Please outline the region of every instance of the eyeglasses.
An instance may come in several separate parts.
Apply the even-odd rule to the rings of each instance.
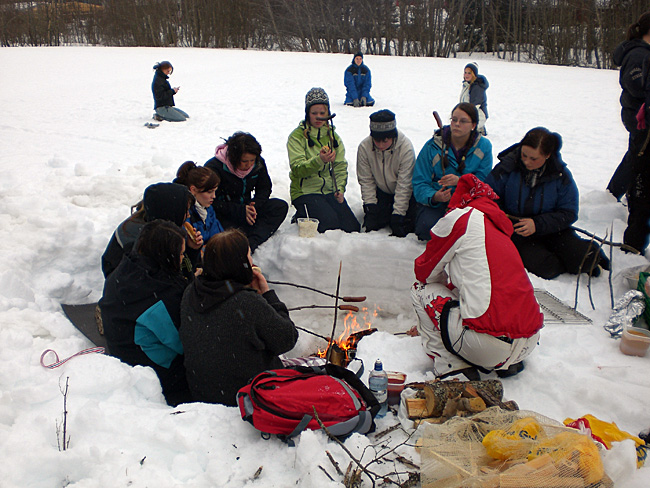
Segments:
[[[467,124],[471,124],[472,122],[471,120],[467,119],[460,119],[453,117],[450,120],[451,123],[464,125]]]

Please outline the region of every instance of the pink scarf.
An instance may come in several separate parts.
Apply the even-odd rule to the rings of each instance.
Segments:
[[[217,147],[215,153],[215,157],[224,163],[230,171],[233,174],[243,180],[255,167],[255,165],[245,171],[234,168],[227,156],[227,144],[222,144]]]

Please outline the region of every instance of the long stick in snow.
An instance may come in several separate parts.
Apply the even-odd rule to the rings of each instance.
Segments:
[[[342,261],[340,261],[338,275],[337,280],[337,284],[335,296],[335,306],[333,326],[328,346],[327,355],[327,362],[330,362],[332,351],[332,345],[334,341],[338,312],[338,305],[340,285],[341,277]]]

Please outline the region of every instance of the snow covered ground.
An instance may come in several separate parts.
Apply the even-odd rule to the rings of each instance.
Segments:
[[[434,130],[433,109],[447,119],[459,96],[465,59],[435,59],[365,56],[373,75],[376,108],[344,107],[343,73],[352,56],[341,55],[189,49],[71,47],[1,49],[2,85],[0,220],[5,237],[0,243],[0,482],[1,487],[210,486],[336,487],[317,466],[335,474],[325,454],[326,448],[345,467],[349,461],[343,451],[319,433],[305,432],[293,449],[275,440],[263,440],[249,424],[242,422],[237,408],[193,403],[174,409],[166,406],[153,371],[126,366],[113,358],[96,354],[75,358],[58,369],[48,370],[38,364],[42,351],[53,348],[62,359],[91,345],[66,319],[59,304],[97,301],[104,283],[98,261],[113,231],[150,183],[171,180],[183,160],[207,161],[220,141],[238,129],[253,133],[260,142],[274,183],[274,196],[290,200],[286,139],[304,115],[304,95],[310,87],[321,86],[329,93],[338,131],[346,146],[351,176],[346,196],[358,218],[363,215],[355,168],[357,144],[368,134],[369,114],[384,107],[397,113],[397,124],[419,150]],[[490,80],[488,132],[495,154],[521,139],[527,130],[540,124],[564,136],[563,155],[582,191],[578,226],[602,235],[614,223],[614,239],[621,241],[627,212],[604,189],[626,148],[627,135],[620,121],[618,72],[510,63],[491,58],[479,59],[480,71]],[[342,260],[342,294],[367,296],[369,310],[380,309],[371,324],[380,331],[360,341],[359,354],[368,369],[376,357],[382,358],[386,369],[407,373],[409,382],[431,379],[430,364],[417,339],[395,334],[416,324],[409,296],[413,260],[425,247],[412,235],[400,240],[383,232],[349,235],[334,230],[313,239],[300,238],[288,218],[275,236],[257,251],[255,260],[269,280],[297,282],[333,292],[339,264]],[[602,327],[611,312],[607,276],[593,280],[594,311],[590,308],[585,279],[581,280],[578,309],[593,320],[593,325],[547,325],[542,331],[540,344],[519,376],[504,380],[506,398],[559,421],[590,413],[635,435],[650,425],[650,358],[625,357]],[[192,116],[188,122],[147,129],[153,105],[150,89],[154,62],[167,59],[173,63],[172,86],[182,86],[175,103]],[[567,275],[549,282],[531,276],[532,283],[572,305],[576,291],[576,277]],[[334,318],[330,312],[309,310],[291,314],[297,325],[328,335]],[[648,264],[646,258],[613,251],[615,298],[627,290],[619,272],[628,267]],[[275,287],[287,305],[333,304],[328,298],[286,287]],[[650,466],[635,472],[618,461],[614,464],[623,473],[617,486],[633,488],[650,487]],[[69,381],[67,428],[71,440],[65,453],[57,448],[57,424],[63,420],[62,385]],[[303,332],[292,355],[308,354],[325,345],[322,340]],[[374,438],[355,435],[345,443],[358,457]],[[393,425],[397,419],[391,414],[378,422],[379,431]],[[414,449],[403,446],[400,453],[419,462]],[[252,477],[261,465],[264,469],[256,481]],[[394,433],[392,442],[400,442],[404,436]]]

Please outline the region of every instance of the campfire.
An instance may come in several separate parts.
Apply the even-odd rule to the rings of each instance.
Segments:
[[[346,367],[356,356],[357,344],[362,338],[375,332],[377,329],[371,327],[372,321],[378,314],[378,308],[371,312],[366,307],[362,307],[361,312],[361,325],[357,319],[357,315],[350,310],[344,319],[344,331],[335,339],[331,343],[326,349],[318,351],[317,355],[320,357],[327,357],[331,363]]]

